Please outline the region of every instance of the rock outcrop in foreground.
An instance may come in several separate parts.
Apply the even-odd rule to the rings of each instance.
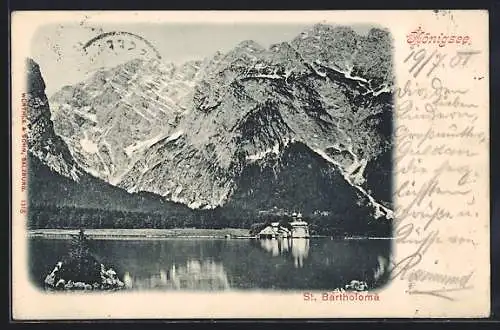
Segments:
[[[73,237],[71,248],[67,256],[57,263],[51,273],[47,275],[44,282],[46,289],[51,290],[118,290],[125,287],[124,283],[119,279],[116,272],[111,268],[106,269],[106,266],[98,261],[90,251],[88,240],[82,229],[78,235]]]
[[[47,289],[60,290],[118,290],[125,287],[124,283],[118,278],[116,272],[111,268],[107,269],[103,264],[99,264],[101,268],[100,275],[101,280],[96,282],[90,283],[79,281],[74,281],[70,279],[61,278],[61,272],[62,274],[64,265],[62,261],[59,261],[53,270],[45,279],[45,285]]]

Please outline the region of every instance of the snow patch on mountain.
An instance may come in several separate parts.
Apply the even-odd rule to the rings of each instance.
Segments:
[[[91,140],[87,138],[83,138],[85,139],[80,139],[80,144],[84,151],[85,151],[88,153],[94,154],[99,152],[99,150],[98,145]]]
[[[184,134],[183,130],[180,130],[170,135],[165,141],[166,143],[169,142],[174,141],[178,139]]]
[[[160,134],[150,139],[149,139],[142,141],[137,141],[130,145],[124,148],[124,152],[126,153],[128,157],[132,157],[133,154],[146,149],[152,145],[165,138],[169,134],[161,133]]]
[[[246,160],[250,163],[266,158],[268,155],[273,154],[277,156],[280,155],[281,150],[283,150],[290,143],[296,141],[292,138],[288,138],[283,141],[284,142],[279,141],[276,143],[270,148],[268,148],[260,152],[246,156]]]

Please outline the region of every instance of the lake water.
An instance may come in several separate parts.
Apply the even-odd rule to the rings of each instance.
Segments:
[[[319,290],[331,290],[345,286],[352,280],[366,281],[371,289],[384,284],[387,279],[387,262],[391,252],[391,240],[333,240],[329,238],[267,240],[245,239],[192,239],[154,239],[90,240],[91,248],[96,257],[107,266],[114,269],[130,290],[158,289],[163,290],[228,290],[232,289]],[[30,270],[33,281],[42,288],[45,277],[68,250],[71,241],[64,239],[50,239],[37,237],[29,239],[30,249]]]

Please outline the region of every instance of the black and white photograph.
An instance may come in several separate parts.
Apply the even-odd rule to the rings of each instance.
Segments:
[[[304,290],[308,289],[369,291],[386,283],[391,252],[392,184],[392,148],[393,85],[391,33],[382,26],[313,24],[309,26],[285,25],[144,24],[91,27],[82,24],[41,26],[31,43],[33,57],[26,59],[28,119],[28,192],[29,266],[33,284],[44,290]],[[89,33],[96,36],[82,43],[74,42]]]

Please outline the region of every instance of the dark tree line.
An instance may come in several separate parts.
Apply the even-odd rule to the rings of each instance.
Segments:
[[[187,216],[185,212],[181,212],[177,213],[173,211],[169,214],[139,212],[119,210],[110,210],[94,208],[80,208],[68,206],[62,206],[48,205],[46,206],[30,206],[28,214],[28,227],[33,229],[37,228],[42,229],[53,229],[58,228],[62,229],[89,228],[104,228],[109,229],[130,228],[134,229],[143,228],[157,228],[192,227],[194,224],[194,216]]]
[[[184,228],[209,228],[213,229],[230,228],[242,228],[249,229],[276,221],[286,225],[290,221],[290,217],[286,215],[266,214],[259,213],[249,210],[239,210],[228,208],[220,208],[213,210],[194,210],[189,213],[184,212],[154,213],[113,210],[49,205],[45,206],[30,206],[28,214],[28,228],[33,229],[74,229],[83,228],[106,229],[161,229]],[[389,221],[380,219],[350,218],[344,215],[331,213],[327,215],[313,214],[305,215],[304,220],[309,223],[311,235],[366,235],[391,236],[391,225]]]

